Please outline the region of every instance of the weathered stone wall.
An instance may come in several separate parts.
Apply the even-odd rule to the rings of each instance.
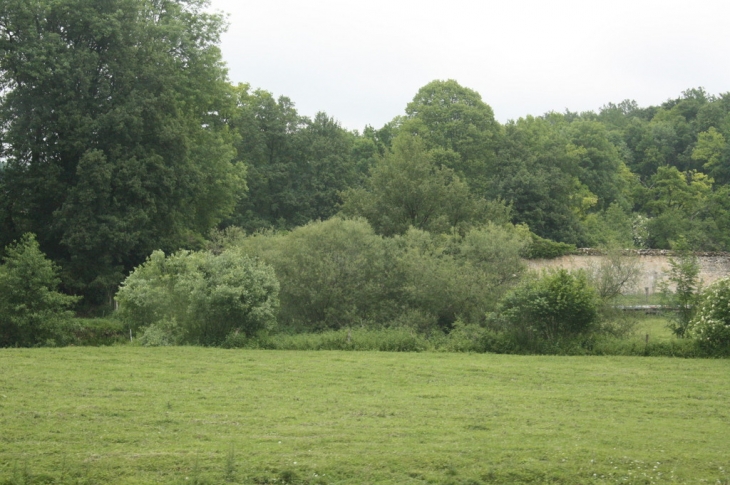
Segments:
[[[643,294],[647,287],[650,294],[658,292],[660,282],[666,279],[670,269],[669,258],[673,255],[672,251],[662,250],[635,250],[626,253],[638,256],[640,271],[640,275],[636,287],[630,292]],[[549,268],[562,268],[570,270],[579,269],[589,269],[599,265],[603,257],[599,251],[591,249],[580,249],[578,253],[553,259],[539,259],[526,261],[529,268],[537,270]],[[704,287],[719,279],[730,275],[730,253],[706,252],[704,253],[696,253],[700,266],[700,276]]]

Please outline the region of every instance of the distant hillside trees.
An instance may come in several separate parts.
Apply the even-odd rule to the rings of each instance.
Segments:
[[[508,209],[502,206],[496,215],[489,210],[493,204],[488,206],[487,202],[471,195],[468,185],[451,169],[437,163],[433,152],[428,150],[422,138],[403,131],[394,139],[392,150],[380,157],[371,170],[364,187],[350,189],[342,194],[344,201],[342,211],[344,215],[365,217],[379,234],[390,236],[407,232],[411,227],[436,233],[447,233],[453,230],[463,230],[476,223],[480,223],[492,217],[507,217]]]

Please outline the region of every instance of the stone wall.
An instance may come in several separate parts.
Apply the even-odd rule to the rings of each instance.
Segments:
[[[669,258],[673,255],[672,251],[662,250],[633,250],[626,253],[638,257],[640,269],[640,275],[636,287],[630,292],[644,294],[647,288],[650,294],[658,292],[660,281],[665,280],[670,269]],[[569,255],[553,259],[539,259],[526,261],[529,268],[537,270],[551,268],[562,268],[570,270],[579,269],[587,269],[598,266],[603,257],[599,251],[591,249],[579,249],[577,254]],[[730,253],[706,252],[704,253],[696,253],[700,266],[700,277],[705,287],[720,278],[730,276]]]

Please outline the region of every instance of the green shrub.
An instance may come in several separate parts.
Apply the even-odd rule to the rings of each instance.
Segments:
[[[571,273],[563,269],[545,273],[538,277],[527,278],[505,297],[500,306],[499,319],[505,323],[508,331],[515,331],[529,338],[534,337],[554,342],[564,339],[572,339],[579,335],[588,333],[595,328],[598,321],[599,298],[594,288],[590,286],[584,272]]]
[[[531,241],[521,252],[523,257],[527,259],[554,259],[566,255],[575,253],[576,249],[576,245],[552,241],[553,240],[543,238],[531,232]]]
[[[686,241],[682,240],[677,244],[676,254],[668,259],[670,267],[667,277],[667,281],[661,283],[663,295],[667,305],[676,308],[674,322],[670,327],[677,337],[684,337],[695,313],[701,291],[700,268],[697,256],[689,250]]]
[[[120,306],[118,316],[133,329],[150,326],[142,335],[143,343],[150,345],[168,345],[180,343],[215,345],[222,343],[228,334],[235,331],[249,335],[274,326],[278,300],[279,285],[271,267],[231,249],[215,256],[212,252],[196,252],[182,251],[166,257],[162,251],[156,251],[125,280],[117,296]]]
[[[397,316],[399,297],[395,274],[396,270],[390,242],[375,234],[366,221],[334,218],[321,222],[313,222],[283,235],[263,234],[253,236],[240,244],[241,250],[258,256],[273,266],[281,285],[281,308],[279,319],[282,327],[304,331],[383,325]]]
[[[129,328],[117,318],[76,318],[72,327],[73,339],[72,343],[75,345],[88,346],[105,346],[120,343],[129,342]]]
[[[412,228],[403,236],[396,238],[400,248],[398,267],[401,271],[404,299],[410,307],[424,315],[431,315],[436,321],[440,329],[447,331],[459,319],[466,323],[483,324],[485,314],[495,308],[500,298],[516,282],[525,269],[519,253],[525,242],[523,237],[516,231],[489,223],[486,227],[469,230],[465,236],[435,236],[427,232]]]
[[[67,343],[72,338],[70,332],[73,326],[73,314],[69,309],[79,298],[66,295],[56,291],[60,282],[55,265],[42,254],[34,235],[26,233],[20,241],[7,247],[4,263],[0,268],[0,347],[21,346],[58,345]]]
[[[281,302],[280,323],[284,328],[311,332],[331,329],[364,327],[373,328],[400,326],[428,333],[439,329],[447,331],[457,318],[472,323],[482,323],[486,312],[493,309],[503,293],[515,283],[525,268],[518,253],[525,243],[525,236],[513,227],[491,224],[470,230],[464,235],[435,235],[412,227],[404,235],[388,238],[377,235],[365,220],[334,218],[323,222],[314,222],[284,234],[264,233],[245,238],[235,235],[227,240],[225,236],[215,243],[218,248],[230,244],[249,254],[255,254],[274,267],[281,286]]]
[[[712,284],[702,295],[698,310],[688,326],[688,335],[696,340],[705,348],[712,350],[730,349],[730,278],[726,277]]]

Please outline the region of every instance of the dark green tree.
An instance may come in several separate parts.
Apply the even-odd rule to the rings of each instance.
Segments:
[[[560,127],[543,118],[528,117],[506,124],[505,129],[505,140],[494,168],[491,173],[489,193],[490,198],[501,198],[512,206],[513,222],[527,224],[531,230],[541,237],[568,243],[578,243],[583,239],[580,218],[582,212],[594,205],[596,199],[579,180],[580,168],[575,157],[570,156],[567,149],[569,142]]]
[[[467,183],[474,193],[483,196],[492,165],[502,138],[502,128],[494,118],[493,110],[481,98],[478,92],[462,86],[453,80],[442,81],[436,80],[422,87],[405,109],[407,116],[400,127],[400,131],[416,134],[425,140],[427,148],[433,151],[434,159],[440,164],[452,169]]]
[[[172,249],[197,245],[208,230],[229,214],[245,187],[245,166],[233,163],[232,137],[224,124],[233,104],[217,42],[224,25],[220,16],[204,13],[205,0],[180,0],[157,2],[138,0],[41,0],[32,2],[9,0],[0,7],[0,136],[6,167],[0,174],[0,241],[1,245],[25,232],[36,232],[41,247],[61,266],[65,289],[81,292],[96,301],[109,297],[126,272],[143,261],[154,248]]]
[[[42,254],[34,235],[26,234],[17,242],[6,247],[6,256],[0,268],[0,347],[15,346],[32,346],[64,343],[73,314],[69,309],[78,299],[56,291],[60,282],[55,265]]]
[[[568,132],[569,140],[568,153],[575,158],[579,169],[578,178],[597,198],[596,209],[607,209],[613,202],[627,208],[631,206],[627,196],[627,182],[622,177],[622,172],[627,170],[621,158],[619,150],[610,140],[605,126],[598,122],[586,121],[580,121],[569,124]]]
[[[365,139],[345,130],[335,120],[323,113],[318,113],[313,120],[299,115],[290,99],[285,97],[274,98],[271,93],[261,90],[250,92],[248,85],[241,85],[236,88],[238,106],[231,121],[231,128],[241,136],[237,144],[237,159],[249,166],[248,177],[249,196],[241,201],[235,213],[227,222],[244,228],[250,231],[270,227],[292,228],[316,219],[326,219],[335,213],[340,202],[339,192],[359,183],[368,167],[358,167],[359,157],[372,158],[376,149]]]
[[[491,218],[489,209],[499,203],[489,204],[472,196],[466,183],[451,169],[438,165],[422,138],[404,132],[393,141],[393,151],[389,152],[376,163],[364,187],[349,190],[343,194],[344,202],[342,209],[344,215],[352,217],[365,217],[377,233],[388,236],[405,233],[410,227],[439,233],[463,228],[468,225]]]

